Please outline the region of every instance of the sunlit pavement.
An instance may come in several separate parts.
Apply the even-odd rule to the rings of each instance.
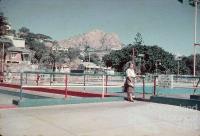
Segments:
[[[146,136],[167,136],[172,135],[189,136],[200,136],[200,111],[175,106],[137,101],[133,103],[125,101],[120,102],[115,102],[84,104],[80,104],[70,105],[28,108],[4,109],[0,110],[0,134],[3,136],[103,136],[129,136],[133,135]]]

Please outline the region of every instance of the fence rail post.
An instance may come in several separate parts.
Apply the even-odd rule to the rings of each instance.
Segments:
[[[27,83],[27,72],[26,74],[26,85]]]
[[[107,89],[108,83],[108,75],[106,75],[106,95],[107,93],[108,87]]]
[[[142,76],[143,88],[143,99],[145,99],[145,78],[146,77]]]
[[[67,73],[65,76],[65,100],[67,97],[67,92],[68,80]]]
[[[102,90],[103,88],[102,93],[102,98],[104,98],[105,91],[104,84],[105,80],[104,82],[104,73],[102,76]]]
[[[84,91],[85,89],[86,82],[85,79],[86,81],[86,76],[84,72]]]
[[[22,100],[22,96],[23,86],[23,74],[24,73],[20,72],[20,100]]]
[[[50,85],[51,87],[52,79],[52,74],[50,74]]]
[[[153,94],[155,97],[156,93],[156,84],[157,86],[156,82],[157,76],[154,76],[154,89]]]

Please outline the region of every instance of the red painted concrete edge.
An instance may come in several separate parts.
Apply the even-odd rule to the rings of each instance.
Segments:
[[[78,90],[77,91],[67,90],[67,95],[73,96],[84,97],[102,97],[102,94],[100,93],[89,92],[85,92]],[[29,90],[31,91],[44,92],[48,93],[61,94],[65,95],[66,91],[65,93],[65,90],[58,89],[46,88],[34,88],[24,87],[23,89]],[[5,87],[17,89],[20,89],[20,85],[12,84],[4,83],[0,83],[0,86]],[[103,95],[106,97],[110,97],[115,96],[117,95],[108,94]]]
[[[0,110],[3,109],[12,109],[17,107],[18,106],[10,105],[0,105]]]

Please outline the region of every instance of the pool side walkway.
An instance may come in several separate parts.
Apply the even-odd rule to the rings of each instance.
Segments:
[[[0,135],[5,136],[103,136],[146,136],[190,136],[200,136],[200,111],[185,108],[176,106],[137,101],[133,102],[135,103],[124,101],[117,102],[97,103],[84,104],[80,104],[57,106],[50,106],[30,108],[20,108],[14,109],[0,110]]]

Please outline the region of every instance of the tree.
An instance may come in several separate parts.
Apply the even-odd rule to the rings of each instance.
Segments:
[[[180,73],[182,70],[182,73],[188,74],[192,75],[193,73],[193,55],[191,55],[187,57],[183,57],[183,58],[181,62],[183,63],[181,64],[180,65]],[[197,56],[196,63],[197,63],[196,66],[197,66],[196,69],[196,75],[200,75],[200,54],[195,55]],[[186,66],[186,69],[184,69],[182,65]]]
[[[51,54],[53,58],[53,64],[52,62],[53,66],[53,71],[55,71],[56,67],[57,66],[61,67],[62,64],[65,63],[65,59],[67,58],[67,52],[63,51],[61,52],[57,50],[56,51],[52,51]]]
[[[137,36],[133,39],[135,40],[134,44],[139,45],[140,45],[144,44],[143,37],[142,39],[142,34],[138,32],[136,35]]]
[[[89,61],[89,56],[90,58],[90,62],[92,62],[98,65],[100,65],[100,59],[96,53],[92,53],[92,54],[89,55],[91,56],[87,55],[85,56],[85,60],[83,61]]]
[[[47,36],[43,34],[37,34],[33,33],[28,29],[30,28],[23,27],[19,29],[19,36],[20,38],[24,38],[25,39],[25,43],[26,47],[33,51],[34,53],[34,57],[33,55],[32,62],[35,63],[40,63],[44,61],[44,58],[47,58],[47,54],[50,54],[50,52],[48,48],[44,46],[46,45],[44,43],[42,40],[46,39],[50,39],[52,37],[48,36]],[[42,61],[41,59],[42,57]]]
[[[69,48],[67,52],[67,56],[70,60],[71,61],[72,61],[77,58],[78,58],[78,57],[80,54],[80,49],[76,48]]]
[[[113,51],[109,54],[103,57],[103,60],[106,66],[111,66],[117,70],[118,71],[123,71],[123,67],[127,62],[131,60],[132,50],[133,47],[136,51],[137,49],[138,54],[148,54],[148,59],[145,60],[144,58],[138,59],[137,60],[138,57],[136,55],[136,66],[138,70],[144,74],[145,73],[155,73],[156,71],[160,73],[166,73],[166,71],[168,71],[173,74],[177,74],[177,63],[174,57],[174,55],[168,52],[157,46],[136,45],[135,45],[129,44],[129,45],[117,51]],[[181,65],[180,72],[182,74],[187,73],[189,72],[186,64],[183,63],[185,62],[181,62],[180,65]]]
[[[9,33],[9,25],[7,19],[1,11],[0,13],[0,36],[1,36],[5,35]]]
[[[123,48],[122,50],[112,51],[111,52],[109,55],[105,55],[103,58],[103,60],[104,64],[108,67],[112,66],[114,68],[118,71],[122,71],[123,70],[123,66],[124,66],[126,62],[130,61],[131,57],[131,53],[132,51],[130,47],[130,46]]]
[[[195,0],[187,0],[189,5],[190,5],[194,7],[195,5]],[[177,0],[181,3],[182,3],[186,0]]]
[[[129,62],[132,58],[132,50],[134,47],[135,51],[134,53],[135,57],[136,67],[137,72],[141,73],[141,74],[158,72],[159,73],[166,73],[177,74],[178,63],[175,59],[174,54],[170,53],[155,45],[153,46],[142,45],[143,42],[142,37],[140,33],[137,33],[136,35],[134,44],[130,44],[124,47],[120,50],[115,51],[111,51],[110,54],[108,54],[103,57],[103,61],[105,65],[113,68],[118,71],[123,71],[123,68],[127,62]],[[193,61],[192,59],[193,55],[188,57],[184,57],[179,63],[180,68],[179,70],[179,74],[192,74],[193,70],[193,66],[192,65]],[[200,70],[200,55],[198,55],[197,58],[197,70]]]
[[[27,34],[31,31],[29,29],[25,27],[21,27],[19,30],[20,33],[24,33]]]
[[[194,7],[195,7],[194,22],[194,44],[198,43],[197,42],[196,40],[197,38],[197,27],[198,13],[198,9],[200,2],[199,0],[187,0],[189,4],[190,5]],[[198,66],[196,60],[197,62],[196,47],[197,46],[194,46],[193,61],[193,76],[195,76],[197,71],[196,70],[197,67],[195,66]],[[182,3],[185,1],[183,0],[177,0]]]

